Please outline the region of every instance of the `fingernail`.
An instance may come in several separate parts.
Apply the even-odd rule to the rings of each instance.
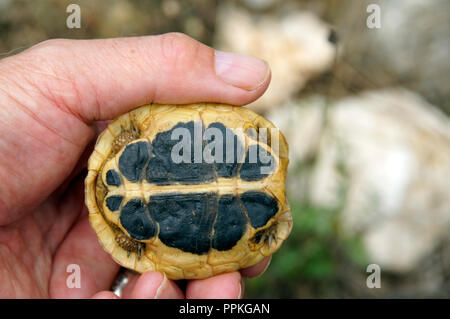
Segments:
[[[163,274],[163,279],[155,294],[154,299],[159,299],[161,296],[165,287],[167,284],[168,280],[165,274]]]
[[[241,280],[239,282],[239,293],[237,299],[242,299],[243,297],[243,292],[244,278],[241,277]]]
[[[215,73],[225,82],[236,87],[247,90],[253,90],[265,83],[270,74],[270,68],[266,62],[257,58],[233,53],[220,51],[215,51]]]

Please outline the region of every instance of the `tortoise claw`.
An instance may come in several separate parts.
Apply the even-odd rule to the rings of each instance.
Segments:
[[[268,249],[271,249],[273,242],[276,246],[278,242],[277,239],[277,224],[274,224],[269,227],[258,232],[253,238],[253,242],[258,248],[258,249],[265,244],[267,244]]]
[[[116,235],[115,239],[118,245],[122,248],[127,251],[127,257],[130,257],[132,251],[133,252],[137,253],[137,255],[139,260],[145,250],[146,244],[133,239],[129,237],[119,230],[117,229],[116,231]]]
[[[258,243],[258,245],[262,245],[264,243],[266,239],[266,236],[267,235],[263,234],[260,239]]]
[[[277,236],[276,232],[277,231],[273,232],[269,235],[268,242],[268,248],[270,248],[272,241],[276,244],[274,245],[277,245]]]

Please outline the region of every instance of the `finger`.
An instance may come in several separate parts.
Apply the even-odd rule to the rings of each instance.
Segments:
[[[70,173],[65,179],[57,188],[53,193],[56,197],[63,195],[72,184],[74,178],[78,177],[80,173],[82,173],[86,168],[87,173],[87,164],[88,160],[94,149],[95,145],[95,140],[92,140],[86,147],[83,152],[80,156],[75,166]],[[86,172],[83,176],[85,176]]]
[[[127,298],[140,299],[182,299],[184,296],[182,292],[178,286],[174,282],[170,280],[164,275],[158,272],[150,271],[141,275],[134,285],[133,289]]]
[[[38,224],[44,235],[44,243],[49,249],[53,256],[60,246],[61,242],[66,238],[67,234],[73,227],[79,219],[82,213],[86,213],[84,198],[84,181],[86,174],[86,170],[74,178],[68,183],[66,191],[61,195],[54,194],[41,206],[36,210],[36,221]]]
[[[186,289],[186,298],[191,299],[230,299],[241,298],[243,294],[242,278],[239,272],[228,273],[219,275],[205,279],[192,280],[188,282]]]
[[[127,273],[127,282],[122,292],[122,297],[126,299],[130,299],[131,297],[131,295],[134,290],[135,286],[141,275],[137,273],[131,273],[131,271]]]
[[[4,60],[19,58],[30,68],[38,67],[38,71],[26,75],[38,79],[41,87],[40,93],[67,111],[89,121],[96,120],[108,120],[137,106],[151,102],[163,103],[220,102],[238,105],[246,104],[258,98],[267,88],[270,78],[270,70],[266,62],[256,58],[217,51],[183,34],[171,33],[155,36],[121,38],[98,40],[48,40],[16,56]],[[58,84],[58,89],[48,92],[49,85]]]
[[[99,243],[96,235],[89,224],[87,210],[83,214],[67,235],[55,254],[54,261],[50,283],[50,295],[54,298],[89,298],[99,291],[108,290],[111,286],[120,268],[102,248]],[[79,287],[70,284],[77,274],[79,277]],[[77,269],[80,272],[76,273]]]
[[[8,179],[8,183],[0,185],[0,224],[5,224],[19,218],[21,212],[30,211],[57,188],[70,174],[89,141],[96,136],[91,124],[94,120],[109,120],[138,106],[152,102],[161,103],[219,102],[237,105],[247,104],[262,95],[270,82],[270,70],[265,62],[255,58],[216,51],[184,35],[174,33],[157,36],[109,39],[101,40],[48,40],[17,55],[0,60],[0,73],[2,77],[0,84],[0,103],[12,107],[0,109],[0,133],[2,137],[0,167],[0,179]],[[12,175],[16,176],[15,180],[10,179]]]
[[[92,295],[92,299],[119,299],[119,297],[112,292],[110,291],[103,291],[96,293],[93,297]]]
[[[82,153],[72,171],[68,176],[55,191],[55,195],[60,195],[64,193],[67,189],[67,187],[71,184],[72,180],[86,168],[87,168],[87,163],[89,158],[95,147],[96,139],[101,132],[104,131],[110,122],[111,121],[98,121],[92,126],[95,130],[95,139],[91,140]]]
[[[250,267],[246,268],[240,270],[242,276],[251,278],[259,276],[263,274],[269,266],[271,261],[272,256],[267,256],[269,257],[265,257],[262,261],[257,264]]]

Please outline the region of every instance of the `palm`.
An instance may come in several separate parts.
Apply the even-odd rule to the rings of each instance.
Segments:
[[[1,227],[0,238],[0,268],[3,273],[0,288],[1,295],[12,297],[85,297],[87,291],[94,293],[104,288],[89,279],[94,278],[106,274],[106,280],[111,281],[118,267],[110,259],[101,249],[98,244],[94,233],[89,226],[87,216],[87,211],[84,205],[83,174],[79,174],[72,179],[71,175],[75,175],[85,165],[85,159],[83,155],[81,160],[76,166],[77,157],[60,161],[54,161],[49,163],[55,171],[64,173],[52,175],[55,185],[61,184],[45,200],[30,212],[27,208],[13,211],[17,217],[11,215],[7,216],[8,222]],[[93,267],[82,267],[83,278],[81,289],[70,288],[65,284],[68,274],[66,270],[69,264],[85,265],[88,261]],[[32,132],[37,129],[38,124],[33,120],[25,120],[25,133]],[[46,174],[42,174],[41,184],[32,183],[31,187],[35,185],[42,187],[43,197],[48,192]],[[65,148],[72,148],[70,141],[60,141],[58,145],[61,153],[69,152]],[[43,140],[58,140],[50,131],[47,136],[39,136]],[[103,271],[96,272],[95,261],[99,261]],[[30,170],[40,169],[32,162],[27,165]],[[21,177],[26,180],[27,170],[20,170]],[[46,145],[35,145],[36,149],[46,150]],[[21,194],[11,192],[9,196],[20,198]],[[16,136],[17,140],[21,140],[21,136]],[[42,157],[50,158],[42,153]],[[73,170],[74,174],[68,174]]]
[[[38,216],[52,217],[50,212],[39,209],[16,222],[2,227],[2,231],[0,243],[0,267],[3,279],[0,284],[1,295],[7,297],[45,297],[49,296],[49,284],[53,254],[51,246],[43,233],[50,228],[48,223],[43,223],[42,220],[37,220]]]
[[[69,192],[61,198],[51,197],[39,207],[19,220],[3,227],[0,242],[0,267],[3,272],[0,290],[3,296],[18,297],[66,297],[68,288],[63,286],[67,273],[65,273],[65,264],[69,263],[71,254],[68,250],[72,233],[68,230],[75,225],[74,231],[86,231],[82,224],[87,220],[81,216],[82,208],[82,195],[79,182]],[[73,256],[82,255],[84,246],[75,244],[71,247],[78,252],[73,251]]]

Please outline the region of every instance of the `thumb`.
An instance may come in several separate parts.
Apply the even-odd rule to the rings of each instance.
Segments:
[[[42,87],[41,94],[59,106],[66,109],[87,121],[98,120],[107,120],[138,106],[151,103],[172,103],[179,104],[197,102],[215,102],[242,105],[252,102],[264,93],[270,81],[270,70],[267,63],[259,59],[215,50],[181,33],[169,33],[157,36],[136,37],[99,40],[67,40],[61,39],[45,41],[13,58],[19,58],[24,61],[16,63],[37,70],[30,74],[33,82]]]

